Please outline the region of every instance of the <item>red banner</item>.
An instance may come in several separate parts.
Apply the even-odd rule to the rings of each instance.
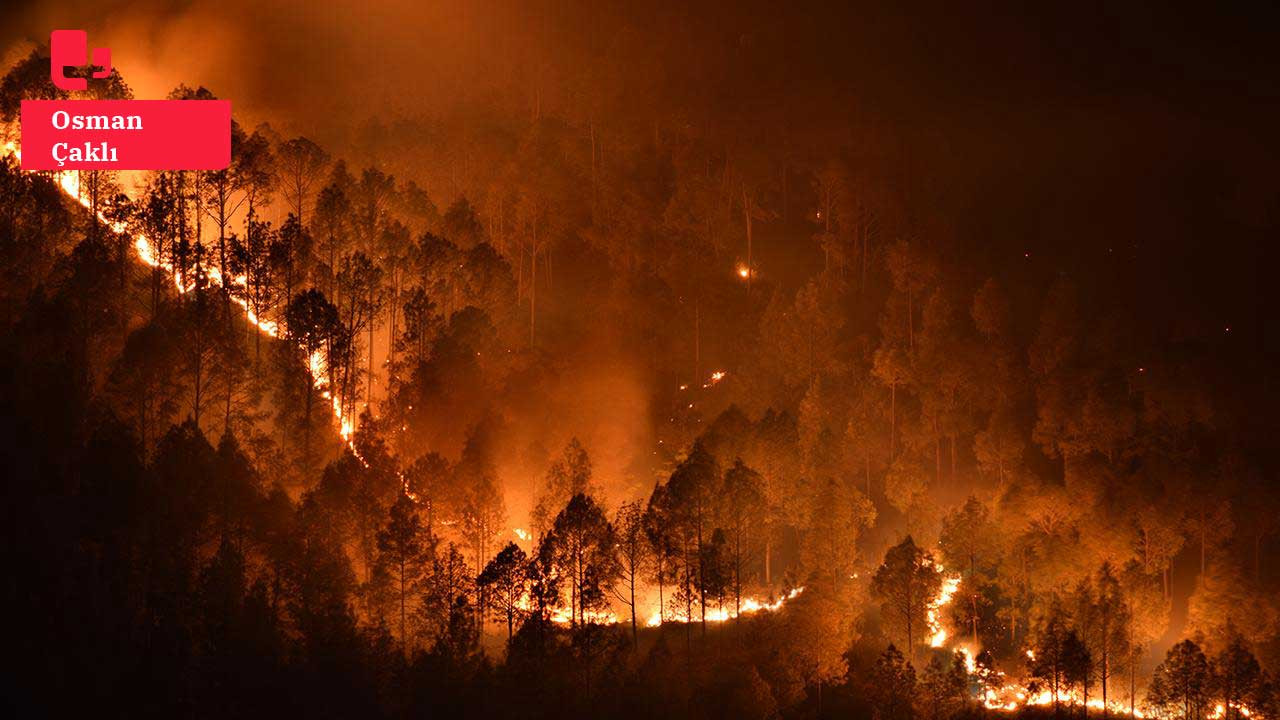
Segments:
[[[231,103],[223,100],[62,100],[40,101],[23,100],[21,104],[21,157],[23,170],[216,170],[226,168],[230,162]]]

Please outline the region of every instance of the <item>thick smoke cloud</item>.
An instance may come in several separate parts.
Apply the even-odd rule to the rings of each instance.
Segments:
[[[1089,282],[1094,275],[1079,259],[1129,245],[1139,235],[1156,239],[1133,251],[1149,273],[1132,285],[1136,313],[1204,327],[1231,322],[1242,342],[1257,340],[1262,323],[1256,298],[1266,285],[1256,270],[1274,265],[1270,243],[1254,242],[1277,218],[1272,155],[1266,151],[1278,106],[1276,86],[1255,79],[1275,76],[1276,53],[1266,51],[1269,24],[1225,8],[1195,17],[1111,7],[1105,16],[1063,11],[954,14],[854,6],[822,8],[764,3],[709,3],[672,9],[589,2],[301,2],[108,0],[101,2],[24,2],[8,12],[0,40],[6,59],[44,42],[53,27],[87,28],[92,43],[110,45],[116,63],[141,98],[162,97],[177,84],[202,85],[231,100],[243,125],[267,122],[283,136],[306,133],[359,167],[372,164],[420,182],[442,206],[464,191],[476,198],[512,143],[486,129],[540,112],[583,126],[593,122],[661,133],[660,125],[698,128],[710,136],[736,126],[771,127],[761,140],[782,148],[790,138],[828,136],[847,143],[850,127],[889,128],[869,140],[884,168],[871,168],[870,175],[901,174],[928,188],[931,216],[952,226],[962,242],[994,258],[1048,255]],[[1221,216],[1230,218],[1237,241],[1214,239]],[[1186,199],[1213,196],[1213,209]]]
[[[452,104],[489,93],[535,68],[527,59],[535,48],[530,32],[512,31],[521,25],[536,31],[522,10],[472,3],[425,3],[396,0],[371,6],[367,3],[254,2],[197,0],[189,2],[32,3],[13,14],[0,40],[8,49],[46,42],[49,29],[63,27],[87,28],[92,42],[113,46],[116,63],[141,97],[161,97],[178,82],[205,85],[220,96],[232,99],[240,115],[269,120],[285,129],[324,134],[336,118],[365,117],[375,109],[383,115],[424,112],[446,101]]]

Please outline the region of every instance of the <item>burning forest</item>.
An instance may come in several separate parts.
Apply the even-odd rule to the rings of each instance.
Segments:
[[[1258,81],[1279,63],[1260,11],[1223,9],[1213,17],[1027,8],[991,19],[881,7],[657,6],[605,3],[358,6],[154,1],[89,30],[120,49],[110,73],[72,67],[87,89],[67,91],[51,83],[47,27],[84,25],[86,9],[18,5],[0,39],[0,323],[0,453],[5,461],[5,600],[12,618],[1,699],[12,717],[131,717],[848,718],[943,720],[983,717],[1280,720],[1280,489],[1276,484],[1272,241],[1280,227],[1280,185],[1272,171],[1276,93]],[[20,170],[22,99],[232,99],[232,164],[217,171]]]

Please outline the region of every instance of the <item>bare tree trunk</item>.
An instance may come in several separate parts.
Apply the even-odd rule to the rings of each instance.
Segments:
[[[695,297],[695,337],[694,350],[695,354],[694,365],[694,383],[701,383],[702,376],[700,362],[700,312],[699,301]]]
[[[1201,519],[1199,536],[1200,554],[1200,573],[1202,577],[1206,574],[1206,549],[1207,543],[1204,513],[1203,507],[1201,510]]]
[[[597,213],[598,194],[597,175],[597,159],[596,136],[594,126],[594,122],[589,122],[589,128],[591,147],[591,173],[592,195],[592,221],[595,222]]]
[[[941,481],[942,456],[941,453],[941,437],[938,431],[938,423],[936,415],[933,422],[935,437],[935,484],[940,485]]]
[[[311,383],[308,375],[304,372],[305,411],[304,412],[304,451],[303,455],[304,471],[309,475],[311,468],[311,454],[310,441],[311,435],[312,391]]]
[[[659,595],[659,627],[663,626],[665,622],[664,574],[665,576],[663,564],[659,559],[657,571]]]
[[[896,380],[891,383],[891,421],[890,444],[890,453],[889,457],[891,465],[895,458],[896,452],[895,442],[896,434]]]
[[[741,612],[741,527],[735,534],[734,567],[735,616],[739,616]]]
[[[747,257],[746,261],[747,271],[747,278],[746,276],[748,294],[751,291],[754,272],[753,269],[753,228],[751,208],[751,201],[744,186],[742,192],[743,208],[747,238]]]
[[[638,647],[638,630],[636,616],[636,607],[635,588],[636,580],[634,568],[630,573],[631,576],[629,585],[631,616],[631,624],[633,636],[633,647]]]
[[[949,437],[950,465],[950,476],[953,482],[956,477],[956,435],[953,431]]]
[[[534,347],[536,332],[536,302],[537,250],[536,227],[534,228],[534,239],[531,249],[530,290],[530,347]]]
[[[698,557],[698,576],[701,622],[701,632],[704,638],[706,634],[706,586],[705,569],[703,565],[704,549],[702,534],[702,525],[701,510],[699,514],[697,529]]]
[[[402,655],[407,655],[407,638],[405,632],[406,623],[405,602],[405,584],[404,580],[405,570],[405,562],[402,554],[400,561],[399,585],[400,587],[400,631],[402,647]]]
[[[971,594],[971,608],[972,630],[972,637],[973,647],[976,648],[980,647],[978,643],[978,625],[977,602],[977,596],[976,592]]]
[[[1254,532],[1253,553],[1254,577],[1255,583],[1260,582],[1260,570],[1261,566],[1260,557],[1260,548],[1263,535],[1261,531]]]
[[[392,278],[392,300],[390,304],[389,321],[389,333],[388,360],[387,365],[389,373],[393,371],[395,360],[396,339],[399,328],[398,318],[402,278],[399,269],[393,269]]]
[[[913,634],[913,626],[911,614],[908,612],[906,616],[906,628],[908,652],[908,657],[910,661],[914,662],[915,658],[915,648]]]
[[[195,368],[194,398],[193,417],[196,426],[199,427],[201,402],[202,374],[202,359],[201,354],[197,353]]]
[[[870,239],[870,234],[869,229],[863,231],[864,235],[861,244],[861,273],[859,290],[862,292],[866,284],[866,274],[867,262],[868,246]]]
[[[1131,649],[1130,668],[1130,717],[1136,717],[1135,709],[1136,705],[1136,678],[1137,652]],[[1131,642],[1131,648],[1133,648],[1132,641]]]
[[[908,320],[909,342],[909,348],[912,353],[914,353],[914,320],[913,295],[909,285],[907,292],[908,306]]]
[[[772,587],[771,571],[772,539],[771,534],[766,537],[764,555],[765,577],[765,583],[767,587]]]
[[[374,291],[371,285],[369,294],[370,304],[368,323],[367,373],[366,394],[366,407],[371,408],[373,397],[373,370],[374,322],[375,312],[373,308],[373,295]]]

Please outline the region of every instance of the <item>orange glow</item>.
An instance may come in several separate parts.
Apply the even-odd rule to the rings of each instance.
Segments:
[[[708,623],[717,623],[724,622],[742,615],[747,615],[765,611],[771,612],[779,609],[788,601],[795,598],[804,591],[804,587],[798,587],[774,601],[770,602],[754,598],[743,598],[741,602],[741,612],[736,614],[732,608],[726,608],[708,609],[705,616]],[[663,623],[663,617],[660,611],[655,610],[644,624],[649,627],[657,627]],[[665,620],[672,622],[688,622],[689,618],[677,612],[674,616],[668,615]],[[692,622],[700,622],[702,618],[701,614],[697,614],[692,618]]]
[[[1013,712],[1027,706],[1047,706],[1055,703],[1052,691],[1044,690],[1033,693],[1028,692],[1021,681],[1006,680],[1005,672],[995,671],[993,676],[1003,682],[1000,686],[986,689],[979,699],[985,708],[998,711]],[[927,605],[926,614],[930,646],[935,648],[944,647],[949,633],[942,623],[942,610],[953,600],[961,579],[959,574],[949,574],[939,562],[934,565],[944,577],[937,596]],[[1058,692],[1057,703],[1068,706],[1087,705],[1089,709],[1102,710],[1105,706],[1100,698],[1091,698],[1086,702],[1077,690]],[[967,671],[972,674],[977,672],[976,655],[979,649],[965,644],[957,644],[953,648],[963,654]],[[1142,710],[1135,708],[1131,711],[1126,703],[1112,701],[1106,704],[1106,710],[1117,715],[1128,715],[1140,719],[1147,717]],[[1216,715],[1211,714],[1208,720],[1220,720],[1224,713],[1219,705]],[[1027,649],[1023,652],[1028,659],[1034,661],[1036,655],[1032,649]],[[1241,715],[1250,717],[1246,708],[1240,707]]]
[[[928,605],[926,611],[926,620],[929,633],[929,645],[935,648],[942,647],[948,637],[948,632],[942,622],[942,611],[952,600],[961,580],[960,575],[947,575],[941,564],[934,565],[943,576],[942,583],[938,594]]]
[[[327,374],[327,363],[322,353],[317,352],[308,357],[308,368],[313,385],[330,404],[342,438],[354,456],[367,467],[367,463],[360,455],[353,442],[354,420],[332,393],[323,379]],[[146,235],[137,232],[133,243],[135,254],[140,261],[149,267],[161,269],[172,276],[178,294],[184,294],[195,288],[194,278],[188,281],[169,263],[160,260],[155,247]],[[233,294],[230,299],[243,309],[246,320],[267,337],[281,339],[281,329],[275,321],[257,317],[249,307],[248,301]],[[79,174],[73,170],[53,174],[56,184],[64,193],[86,208],[90,205],[89,200],[81,195],[79,184]],[[201,272],[211,285],[225,286],[220,271],[213,267],[204,267]],[[99,211],[97,220],[116,233],[128,233],[129,229],[124,223],[111,222]],[[20,161],[22,155],[13,142],[6,142],[1,156],[12,155]],[[247,279],[242,275],[231,279],[230,285],[243,287]],[[411,499],[417,501],[417,497],[409,489],[406,481],[401,475],[402,486]]]

